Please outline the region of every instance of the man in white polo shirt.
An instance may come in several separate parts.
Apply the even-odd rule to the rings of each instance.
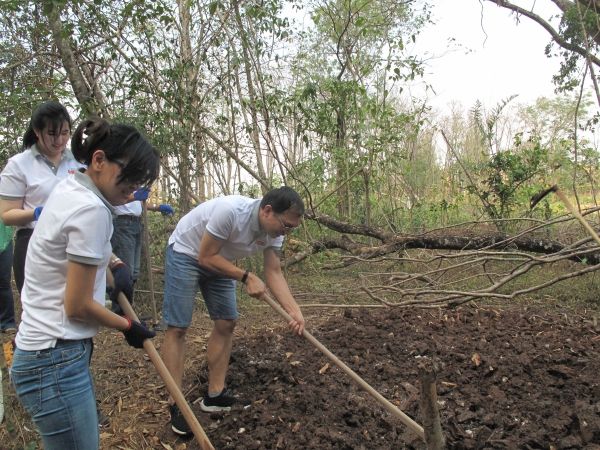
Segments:
[[[210,316],[214,323],[207,345],[207,358],[209,373],[208,390],[200,405],[203,411],[229,411],[237,400],[224,385],[232,347],[233,333],[238,315],[236,304],[236,279],[244,283],[248,294],[256,298],[262,297],[268,288],[292,318],[289,326],[293,332],[301,335],[304,328],[304,319],[283,275],[280,264],[280,252],[285,235],[299,225],[304,212],[304,205],[298,193],[287,186],[269,191],[262,199],[253,199],[241,196],[225,196],[202,203],[181,219],[168,242],[165,266],[165,293],[162,316],[167,328],[161,351],[162,358],[177,384],[181,388],[185,358],[184,352],[186,332],[191,323],[196,293],[200,288]],[[264,276],[266,284],[255,274],[233,264],[234,260],[262,252],[264,259]],[[171,405],[171,428],[177,434],[190,436],[191,430],[176,405]]]

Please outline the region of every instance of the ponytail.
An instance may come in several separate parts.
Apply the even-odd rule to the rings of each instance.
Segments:
[[[97,117],[91,117],[80,124],[75,131],[71,140],[71,149],[76,160],[89,166],[95,151],[102,150],[109,161],[120,161],[125,164],[119,177],[119,182],[127,182],[140,185],[149,185],[158,177],[160,165],[159,155],[155,149],[137,129],[129,125],[121,124],[111,124],[104,119]]]
[[[110,136],[110,124],[104,119],[97,117],[91,117],[81,122],[75,131],[71,139],[71,149],[74,156],[77,161],[83,164],[90,165],[94,151],[102,147],[101,143]]]

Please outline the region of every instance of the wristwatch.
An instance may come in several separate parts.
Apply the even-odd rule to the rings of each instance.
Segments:
[[[248,276],[250,272],[249,270],[246,270],[243,275],[240,281],[244,284],[246,284]]]

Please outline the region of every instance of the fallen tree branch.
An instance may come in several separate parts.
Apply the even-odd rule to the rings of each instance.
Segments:
[[[466,230],[455,227],[440,229],[416,235],[396,234],[368,226],[348,224],[324,215],[312,215],[312,219],[333,229],[367,237],[369,244],[347,234],[315,241],[308,244],[293,240],[288,244],[294,253],[282,263],[287,266],[297,263],[316,253],[335,250],[335,262],[321,268],[336,269],[361,263],[361,290],[373,300],[386,307],[414,307],[429,308],[452,307],[478,299],[491,299],[510,300],[520,295],[530,294],[565,280],[583,276],[600,269],[600,248],[589,236],[581,237],[580,227],[571,229],[564,226],[573,217],[563,216],[544,222],[535,219],[533,226],[513,235],[493,231],[476,233],[471,229]],[[535,269],[533,286],[518,281]],[[549,238],[552,226],[560,226],[559,232],[552,230],[552,235],[560,236],[563,242]],[[385,262],[389,271],[382,271],[378,262]],[[599,208],[593,208],[584,214],[590,214]],[[369,264],[377,269],[369,273]],[[578,268],[572,262],[586,265]],[[374,237],[380,242],[371,244]],[[391,271],[396,266],[401,270]]]
[[[568,247],[556,241],[538,238],[530,238],[522,237],[514,240],[507,235],[499,233],[479,236],[449,235],[437,236],[429,236],[425,235],[396,237],[393,241],[379,245],[372,246],[351,240],[349,237],[333,238],[311,242],[309,247],[285,259],[283,266],[288,267],[301,261],[312,255],[326,250],[339,249],[348,252],[354,259],[347,258],[339,264],[328,268],[338,268],[346,266],[358,261],[370,260],[393,253],[411,249],[448,250],[458,251],[488,249],[494,248],[512,250],[542,254],[555,254],[563,251]],[[594,253],[583,256],[575,254],[571,256],[571,260],[594,265],[600,263],[600,251],[596,246],[588,250]]]

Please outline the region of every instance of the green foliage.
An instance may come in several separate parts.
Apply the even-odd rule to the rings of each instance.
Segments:
[[[469,186],[469,191],[480,196],[485,201],[486,209],[491,219],[504,219],[510,217],[515,205],[520,204],[539,189],[539,185],[528,185],[527,183],[533,180],[535,176],[540,174],[546,169],[547,155],[546,149],[542,147],[537,139],[531,138],[525,143],[521,141],[521,133],[515,136],[514,148],[496,153],[490,157],[489,161],[476,168],[481,177],[483,187]]]
[[[597,52],[598,45],[595,39],[599,31],[600,16],[596,10],[583,2],[576,1],[560,5],[565,8],[560,21],[558,30],[560,37],[567,45],[558,47],[558,53],[563,59],[558,73],[553,78],[554,82],[560,92],[571,92],[579,86],[581,68],[585,63],[585,58],[579,54],[571,50],[571,47],[588,48],[591,53]],[[546,48],[545,52],[549,57],[557,44],[551,42]],[[587,44],[585,40],[587,36]]]
[[[395,225],[391,228],[399,232],[408,233],[418,233],[435,228],[441,227],[468,220],[468,216],[460,208],[458,203],[449,203],[445,198],[438,202],[426,202],[422,204],[416,204],[408,209],[400,209],[395,211],[393,224]]]
[[[68,100],[72,93],[64,81],[64,74],[55,68],[60,66],[60,62],[55,53],[49,51],[52,41],[40,8],[27,2],[8,2],[0,17],[0,99],[0,140],[2,144],[2,152],[0,152],[0,167],[3,167],[9,157],[21,150],[22,138],[34,108],[43,101],[50,99],[58,99],[71,106],[75,103]]]
[[[341,81],[335,78],[318,78],[306,83],[294,92],[287,103],[294,105],[296,132],[307,147],[313,141],[319,143],[308,159],[297,166],[298,172],[311,188],[333,190],[345,182],[347,188],[321,205],[328,212],[339,207],[341,201],[350,204],[353,218],[359,221],[366,221],[365,198],[366,192],[365,179],[356,173],[368,170],[370,188],[379,191],[387,184],[391,173],[397,172],[414,174],[427,173],[431,166],[415,167],[422,162],[414,159],[410,170],[405,170],[410,164],[404,162],[406,155],[405,146],[419,133],[420,121],[414,114],[399,111],[390,104],[382,105],[374,95],[355,81]],[[377,199],[369,198],[370,205],[376,205]],[[311,173],[310,178],[303,177]]]
[[[258,155],[265,168],[261,182],[276,185],[284,181],[307,192],[320,211],[353,222],[381,226],[396,230],[434,227],[472,219],[484,208],[489,218],[500,219],[523,213],[529,194],[553,177],[582,189],[588,201],[594,202],[592,186],[600,159],[594,143],[583,139],[598,119],[588,117],[589,102],[583,101],[578,112],[585,127],[573,131],[575,102],[568,98],[543,99],[511,116],[512,97],[488,112],[477,104],[468,118],[461,118],[452,140],[458,155],[445,156],[433,116],[423,106],[403,103],[400,94],[407,83],[422,73],[420,60],[407,53],[408,44],[417,40],[420,27],[429,20],[428,6],[399,0],[290,2],[314,20],[308,29],[296,30],[284,1],[239,3],[240,24],[230,1],[182,2],[182,12],[173,0],[100,2],[79,0],[54,3],[62,7],[61,20],[82,67],[90,72],[88,83],[100,88],[111,117],[142,127],[163,156],[163,163],[175,172],[163,179],[161,195],[183,213],[193,205],[184,192],[189,191],[213,196],[229,192],[259,197],[261,185],[236,164],[236,158],[258,172]],[[51,97],[65,101],[78,113],[69,79],[55,48],[39,2],[11,2],[1,15],[0,56],[4,76],[0,78],[0,137],[3,141],[2,159],[16,152],[31,110],[38,101]],[[535,214],[555,214],[554,204],[540,205]],[[580,40],[574,15],[566,32]],[[190,27],[184,31],[180,12],[189,14]],[[201,192],[202,182],[211,188]]]
[[[282,2],[275,0],[269,0],[258,3],[248,3],[244,5],[244,12],[246,16],[257,30],[268,35],[271,35],[278,39],[286,39],[289,34],[288,28],[289,26],[289,21],[286,17],[281,17]],[[262,41],[258,40],[254,42],[262,46]]]
[[[262,196],[262,193],[260,185],[253,183],[240,182],[238,186],[238,194],[252,198],[258,198]]]

